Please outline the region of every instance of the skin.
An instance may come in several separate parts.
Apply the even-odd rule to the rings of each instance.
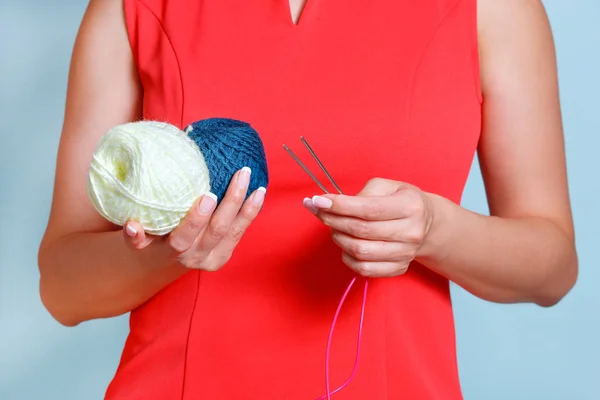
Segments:
[[[294,24],[297,24],[301,16],[302,11],[306,2],[306,0],[289,0],[291,17]]]
[[[116,316],[128,312],[142,304],[190,269],[216,271],[225,264],[248,226],[256,217],[263,203],[265,191],[258,189],[244,203],[249,181],[248,172],[243,170],[236,173],[224,198],[216,211],[214,194],[203,196],[177,228],[166,237],[153,237],[146,234],[138,223],[131,221],[122,228],[116,227],[100,217],[87,199],[85,188],[88,167],[97,142],[111,126],[140,119],[141,89],[137,78],[125,29],[122,2],[118,0],[92,0],[84,17],[74,48],[70,72],[64,125],[59,147],[54,194],[48,226],[39,250],[40,292],[43,303],[56,320],[66,326],[74,326],[86,320]]]
[[[576,283],[578,265],[566,175],[564,142],[558,91],[555,52],[550,28],[544,8],[539,0],[479,0],[479,32],[483,97],[483,131],[478,151],[490,209],[490,217],[476,214],[432,193],[426,193],[406,183],[380,179],[371,180],[357,196],[318,196],[304,200],[304,205],[332,229],[333,240],[343,249],[343,262],[361,275],[372,277],[387,277],[404,274],[413,259],[451,280],[482,299],[502,303],[532,302],[545,307],[557,304]]]
[[[479,19],[484,121],[479,153],[492,216],[482,216],[466,210],[442,198],[405,183],[378,178],[371,180],[357,196],[316,196],[303,202],[332,230],[333,239],[343,250],[343,262],[362,275],[383,277],[403,274],[413,259],[452,280],[479,297],[496,302],[533,302],[546,307],[557,303],[577,281],[577,261],[565,169],[564,149],[553,42],[546,15],[539,0],[479,0]],[[151,237],[133,220],[124,227],[115,227],[99,216],[90,204],[85,193],[88,167],[98,139],[113,126],[140,118],[141,91],[126,32],[121,0],[91,0],[75,43],[70,72],[65,116],[58,154],[54,193],[48,226],[39,250],[40,292],[43,303],[56,320],[69,327],[87,320],[116,316],[133,310],[191,269],[215,271],[224,266],[263,204],[265,190],[259,190],[244,202],[248,178],[246,172],[238,171],[222,203],[216,209],[213,195],[203,196],[182,222],[168,237]],[[290,0],[293,21],[298,18],[304,0]]]

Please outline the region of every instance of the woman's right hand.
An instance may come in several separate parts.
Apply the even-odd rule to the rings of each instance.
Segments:
[[[251,222],[255,219],[263,204],[266,192],[265,188],[259,188],[245,201],[250,179],[251,172],[249,168],[243,168],[234,175],[224,198],[217,209],[217,197],[211,193],[204,195],[197,201],[177,227],[169,235],[160,238],[156,236],[146,234],[141,224],[135,221],[128,221],[123,228],[123,235],[128,245],[134,249],[143,249],[156,240],[164,240],[169,249],[172,258],[182,265],[188,268],[215,271],[221,268],[230,258],[236,246]]]

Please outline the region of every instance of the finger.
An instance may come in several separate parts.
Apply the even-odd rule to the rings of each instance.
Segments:
[[[357,196],[335,195],[326,195],[322,196],[314,196],[311,203],[320,210],[325,210],[328,212],[340,215],[349,216],[371,221],[378,221],[398,219],[410,216],[412,207],[411,201],[413,201],[412,196]]]
[[[351,255],[344,252],[342,256],[342,260],[347,266],[360,275],[366,277],[392,277],[404,274],[407,270],[410,264],[409,262],[373,262],[358,260]]]
[[[408,244],[397,242],[374,241],[354,238],[340,232],[334,231],[332,235],[333,241],[345,252],[351,255],[355,258],[362,261],[374,261],[383,262],[388,261],[393,262],[400,261],[404,261],[412,259],[416,250],[416,246]]]
[[[192,207],[188,213],[180,223],[169,235],[168,240],[171,248],[177,252],[182,253],[189,249],[207,224],[212,214],[216,207],[217,201],[217,197],[212,193],[207,193],[200,198]]]
[[[341,216],[327,212],[319,212],[318,217],[324,224],[333,230],[341,232],[353,237],[360,239],[383,241],[394,241],[415,244],[421,243],[425,234],[425,224],[420,223],[411,218],[383,221],[369,221],[352,217]]]
[[[212,252],[213,254],[217,253],[228,259],[250,225],[256,218],[263,205],[266,193],[266,189],[262,187],[258,189],[250,196],[233,222],[226,238],[219,243]]]
[[[304,198],[303,200],[303,204],[306,209],[314,215],[317,215],[319,210],[319,209],[315,207],[312,203],[312,200],[309,198]]]
[[[136,250],[140,250],[148,246],[152,242],[153,238],[151,235],[146,235],[145,231],[143,227],[140,223],[136,221],[130,220],[125,223],[122,230],[125,241],[128,247]]]
[[[226,237],[229,232],[232,223],[238,214],[244,202],[249,184],[251,171],[248,167],[244,167],[234,175],[225,195],[221,203],[214,213],[207,227],[199,238],[198,237],[194,245],[195,251],[199,252],[202,254],[207,254],[222,240]]]

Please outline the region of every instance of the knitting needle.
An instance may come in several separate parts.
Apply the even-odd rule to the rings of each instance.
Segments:
[[[300,137],[301,140],[312,156],[329,180],[340,194],[342,194],[341,190],[327,170],[311,147],[305,139],[304,137]]]
[[[284,148],[291,156],[296,162],[309,176],[325,193],[329,194],[329,192],[325,187],[312,173],[302,162],[289,148],[289,147],[284,144],[283,146]]]
[[[333,178],[327,170],[307,141],[304,137],[300,137],[301,140],[313,158],[317,163],[328,179],[340,194],[342,194],[341,190]],[[284,144],[283,146],[284,148],[296,162],[309,176],[324,192],[328,194],[330,193],[320,181],[292,151],[289,147]]]

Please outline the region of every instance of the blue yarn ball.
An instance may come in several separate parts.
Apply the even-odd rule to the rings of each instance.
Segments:
[[[192,123],[184,130],[188,135],[198,146],[205,159],[209,171],[211,190],[217,197],[219,202],[223,199],[233,175],[243,167],[249,167],[252,172],[246,198],[261,186],[267,189],[268,183],[268,172],[266,158],[263,144],[258,133],[253,129],[249,123],[232,119],[222,118],[209,118]]]

